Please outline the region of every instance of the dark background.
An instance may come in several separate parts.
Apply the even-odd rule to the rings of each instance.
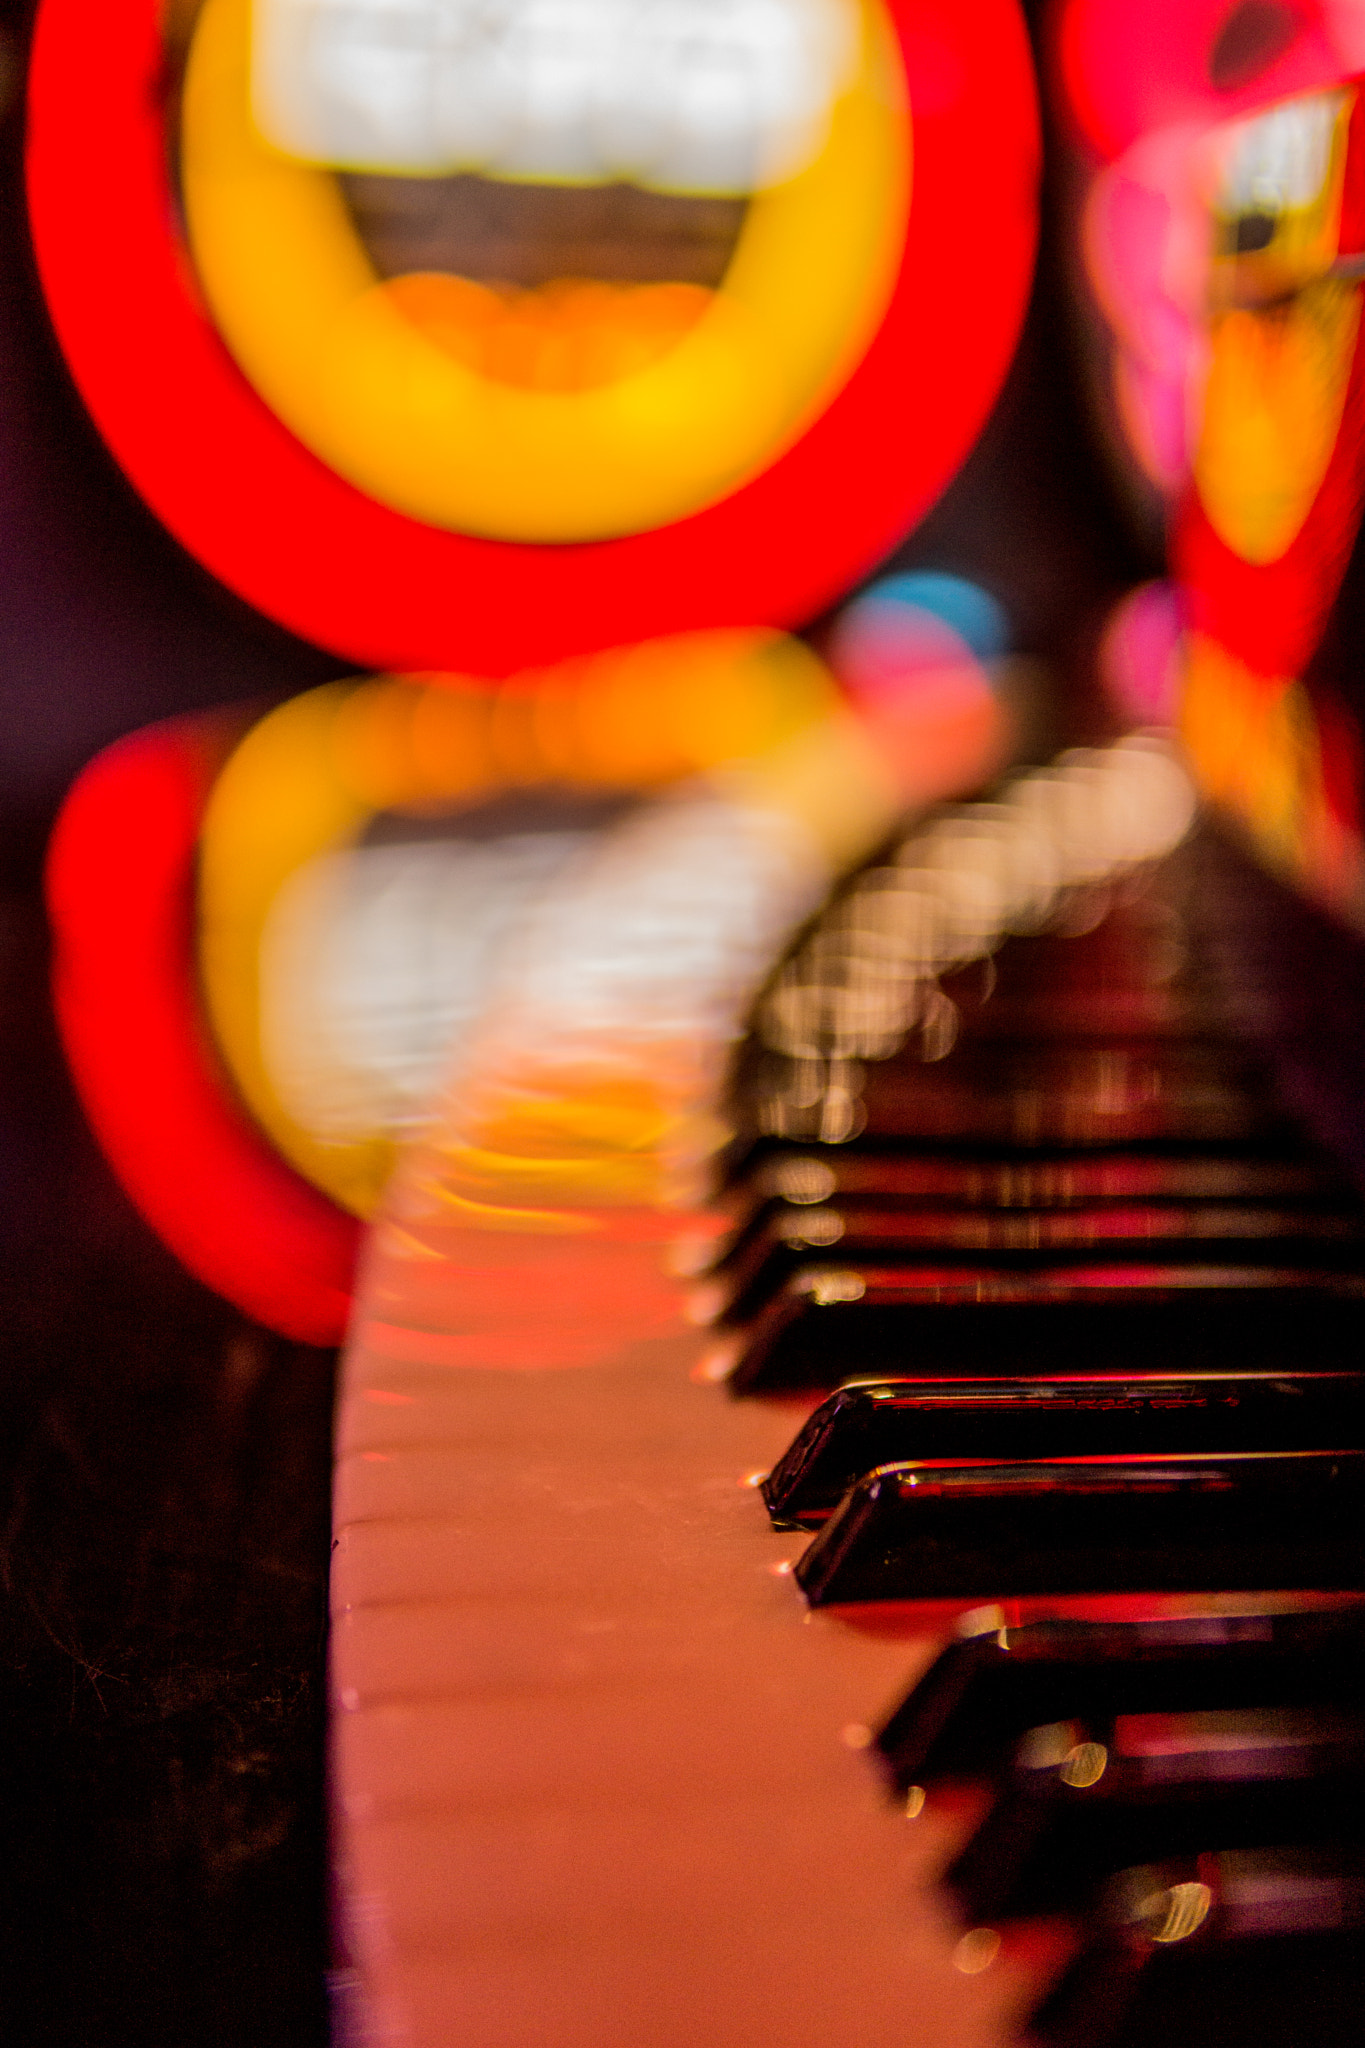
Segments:
[[[260,620],[198,570],[134,498],[87,422],[53,346],[35,283],[21,200],[22,72],[30,9],[0,0],[4,108],[0,141],[0,2027],[23,2048],[306,2048],[325,2039],[324,1655],[332,1356],[265,1334],[186,1277],[141,1224],[103,1166],[67,1085],[49,1014],[39,882],[43,844],[57,803],[80,765],[111,740],[156,718],[244,698],[281,696],[345,671],[343,663]],[[1012,613],[1018,647],[1051,663],[1061,730],[1082,715],[1096,630],[1108,600],[1153,568],[1127,536],[1092,457],[1073,391],[1072,352],[1049,242],[1018,363],[991,426],[963,475],[898,559],[979,577]],[[1357,1161],[1365,1160],[1365,1110],[1355,1070],[1364,1009],[1359,950],[1251,874],[1234,850],[1210,844],[1211,918],[1244,989],[1247,1026],[1274,1038],[1290,1091]]]

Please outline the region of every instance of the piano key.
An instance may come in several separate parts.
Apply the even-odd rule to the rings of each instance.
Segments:
[[[1288,1138],[1293,1128],[1265,1090],[1253,1063],[1231,1046],[1192,1039],[1053,1042],[1031,1038],[960,1042],[950,1058],[926,1062],[906,1052],[860,1069],[861,1141],[924,1141],[1047,1149],[1143,1144],[1161,1140],[1184,1144],[1274,1143]],[[755,1146],[762,1136],[807,1137],[821,1128],[802,1098],[792,1098],[785,1061],[768,1075],[742,1085],[735,1104],[735,1122]]]
[[[991,1599],[1027,1593],[1365,1586],[1365,1451],[1082,1459],[1025,1465],[893,1464],[864,1477],[825,1523],[795,1566],[796,1577],[811,1606],[952,1596]]]
[[[762,1206],[775,1200],[801,1207],[865,1196],[883,1203],[953,1202],[969,1207],[1044,1208],[1109,1201],[1358,1201],[1333,1165],[1299,1150],[1281,1157],[1158,1150],[1060,1154],[1052,1158],[1022,1151],[991,1157],[898,1148],[888,1152],[854,1144],[760,1153],[722,1194],[723,1205],[742,1222]]]
[[[1094,1934],[1031,2019],[1028,2036],[1042,2048],[1102,2048],[1195,2036],[1208,2048],[1239,2048],[1252,2039],[1268,2048],[1295,2048],[1309,2037],[1316,2048],[1355,2048],[1365,1983],[1365,1854],[1358,1843],[1209,1852],[1125,1870],[1109,1883]]]
[[[1147,919],[1147,907],[1111,905],[1108,916],[1082,935],[1057,928],[1006,938],[989,960],[980,957],[937,974],[937,984],[961,1017],[964,1037],[1081,1043],[1127,1038],[1153,1041],[1229,1035],[1225,998],[1193,961],[1194,972],[1173,980],[1170,975],[1172,926],[1168,916],[1158,936]],[[879,947],[854,967],[846,944],[838,943],[822,960],[806,957],[806,971],[790,974],[797,962],[790,957],[772,985],[790,992],[774,1013],[759,1005],[760,1039],[746,1046],[742,1069],[745,1080],[757,1079],[773,1046],[791,1042],[782,1024],[783,1012],[790,1020],[793,994],[801,1022],[830,1034],[829,997],[861,982],[863,993],[877,994],[887,956]],[[913,1036],[908,1049],[891,1050],[889,1058],[916,1058]],[[839,922],[837,897],[830,907]]]
[[[1054,1047],[1039,1041],[991,1041],[963,1046],[963,1058],[923,1064],[902,1059],[869,1065],[864,1090],[868,1134],[889,1134],[905,1130],[962,1143],[1010,1141],[1032,1145],[1111,1144],[1155,1137],[1186,1141],[1226,1142],[1270,1133],[1282,1127],[1282,1116],[1245,1087],[1227,1050],[1185,1041]]]
[[[932,1644],[805,1623],[786,1565],[792,1544],[773,1533],[745,1472],[777,1456],[793,1427],[784,1409],[724,1402],[688,1378],[698,1339],[683,1325],[611,1362],[552,1372],[435,1370],[377,1353],[362,1319],[348,1362],[346,1453],[371,1475],[338,1493],[332,1654],[334,1791],[344,1942],[363,1979],[367,2023],[401,2017],[405,2038],[432,2048],[459,2037],[508,2048],[536,2039],[576,2048],[646,2035],[666,2048],[753,2040],[776,2016],[805,2042],[898,2048],[908,1996],[942,2019],[964,1989],[941,1918],[912,1898],[907,1869],[923,1870],[927,1850],[886,1802],[879,1774],[841,1733],[877,1711]],[[810,1929],[812,1872],[838,1872],[839,1902]],[[1019,1999],[1018,1981],[992,1977],[971,1993],[990,2014]],[[414,1407],[429,1413],[435,1441],[426,1448],[410,1426]],[[380,1248],[379,1281],[399,1277],[398,1257]],[[879,1973],[885,1991],[869,2011],[867,1969]]]
[[[1028,1728],[1074,1720],[1098,1728],[1121,1713],[1180,1713],[1202,1708],[1309,1707],[1360,1697],[1365,1678],[1365,1603],[1275,1606],[1249,1602],[1239,1610],[1127,1621],[1050,1618],[1018,1626],[983,1625],[947,1645],[883,1724],[875,1740],[878,1752],[896,1794],[943,1779],[990,1775],[1009,1759]]]
[[[1070,1376],[1029,1382],[908,1380],[848,1385],[821,1403],[763,1483],[762,1493],[776,1527],[817,1527],[858,1479],[876,1467],[911,1460],[1014,1460],[1108,1454],[1332,1448],[1365,1443],[1365,1377],[1354,1374],[1227,1373],[1183,1377],[1155,1373],[1134,1378]]]
[[[1005,1363],[1016,1377],[1046,1377],[1063,1360],[1089,1363],[1120,1375],[1139,1375],[1158,1360],[1172,1372],[1292,1367],[1337,1371],[1357,1370],[1365,1341],[1365,1275],[1279,1266],[1138,1264],[1052,1265],[1030,1273],[1000,1267],[856,1265],[830,1259],[800,1267],[746,1329],[717,1348],[729,1386],[736,1393],[835,1388],[847,1378],[898,1377],[916,1371],[936,1376],[989,1377]]]
[[[700,1798],[736,1790],[735,1758],[700,1719],[676,1716],[676,1693],[669,1673],[632,1670],[623,1680],[561,1686],[553,1714],[546,1714],[543,1690],[504,1688],[449,1690],[438,1697],[372,1698],[365,1707],[338,1715],[332,1737],[341,1781],[363,1787],[356,1810],[362,1817],[395,1816],[454,1801],[520,1807],[539,1801],[547,1807],[618,1801],[642,1806],[657,1796],[660,1782],[659,1730],[674,1719],[668,1746],[668,1772]],[[785,1753],[754,1747],[745,1759],[745,1796],[787,1796],[791,1789],[791,1759]],[[712,1689],[729,1722],[740,1722],[753,1673],[737,1673],[729,1690]]]
[[[791,1538],[774,1533],[747,1478],[779,1457],[793,1430],[792,1402],[724,1402],[702,1385],[703,1340],[676,1323],[618,1312],[606,1277],[589,1275],[583,1292],[609,1309],[596,1351],[540,1357],[572,1277],[561,1240],[516,1262],[436,1210],[394,1207],[389,1212],[420,1240],[411,1258],[378,1232],[346,1360],[337,1501],[334,1782],[342,1922],[363,1976],[363,2025],[432,2048],[458,2037],[507,2048],[537,2039],[572,2048],[640,2038],[682,2048],[784,2032],[814,2048],[1011,2037],[1028,1993],[1013,1962],[969,1976],[924,1880],[948,1853],[951,1824],[931,1809],[915,1827],[885,1798],[870,1731],[949,1628],[952,1599],[912,1616],[863,1605],[812,1614],[795,1595]],[[1173,1043],[1191,1024],[1188,997],[1161,994],[1140,1026],[1163,1043],[1148,1051],[1091,994],[1082,965],[1055,976],[1074,941],[1019,942],[982,1028],[1006,1050],[974,1065],[958,1092],[1007,1134],[920,1139],[908,1097],[864,1143],[784,1152],[753,1132],[730,1215],[747,1218],[761,1206],[757,1177],[786,1157],[836,1168],[760,1197],[815,1209],[858,1197],[857,1173],[933,1173],[919,1205],[1081,1210],[1104,1201],[1338,1206],[1341,1185],[1276,1115],[1246,1062]],[[1209,1367],[1251,1372],[1262,1341],[1279,1369],[1317,1367],[1336,1339],[1312,1292],[1353,1309],[1351,1291],[1303,1281],[1286,1254],[1239,1309],[1245,1267],[1208,1258],[1196,1275],[1168,1260],[1102,1275],[1103,1313],[1087,1307],[1097,1276],[1057,1259],[1043,1306],[1070,1310],[1028,1356],[998,1347],[1018,1329],[993,1320],[975,1372],[1112,1371],[1132,1326],[1132,1371],[1172,1370],[1202,1343]],[[471,1343],[470,1275],[496,1255],[532,1297],[533,1342],[502,1347],[486,1319]],[[1073,1039],[1027,1065],[1028,1090],[1012,1087],[1008,1045],[1069,1007]],[[928,1330],[955,1325],[952,1304],[926,1321],[900,1296],[907,1331],[884,1370],[918,1370]],[[970,1307],[1011,1308],[1018,1277],[979,1256],[969,1261]],[[848,1267],[829,1255],[803,1263],[834,1320]],[[1300,1639],[1284,1687],[1310,1686],[1320,1666]],[[909,1056],[933,1103],[952,1112],[953,1087]],[[440,1186],[435,1164],[408,1159],[406,1188]],[[1227,1316],[1190,1333],[1189,1295]],[[1128,1113],[1154,1116],[1153,1137],[1123,1138]],[[1170,1117],[1147,1102],[1152,1076],[1169,1085]],[[1033,985],[1024,969],[1037,944],[1054,963]],[[864,1185],[876,1206],[905,1201],[900,1189]],[[572,1250],[591,1267],[602,1235],[585,1234]],[[1144,1287],[1177,1313],[1144,1319]],[[1152,1712],[1219,1705],[1180,1697]]]
[[[1215,1713],[1124,1715],[1093,1729],[1080,1722],[1064,1722],[1028,1731],[1007,1782],[942,1879],[966,1925],[1006,1918],[1082,1912],[1090,1907],[1101,1881],[1126,1866],[1197,1853],[1212,1840],[1229,1849],[1342,1840],[1358,1832],[1365,1786],[1365,1720],[1341,1708],[1261,1709]]]
[[[716,1273],[717,1320],[743,1323],[815,1253],[835,1254],[844,1265],[987,1260],[1027,1270],[1049,1256],[1117,1261],[1157,1256],[1164,1262],[1221,1263],[1359,1267],[1365,1247],[1365,1215],[1357,1209],[1331,1210],[1315,1206],[1236,1205],[1218,1202],[1141,1204],[1121,1203],[1062,1209],[881,1208],[856,1200],[812,1206],[776,1204]]]

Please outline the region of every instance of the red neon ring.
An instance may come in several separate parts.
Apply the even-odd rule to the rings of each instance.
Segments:
[[[63,1044],[89,1121],[121,1184],[163,1241],[198,1278],[264,1324],[300,1341],[333,1345],[344,1335],[361,1225],[294,1172],[248,1120],[211,1048],[199,1013],[193,963],[195,859],[204,801],[244,721],[208,716],[152,727],[106,750],[79,777],[59,817],[47,858],[47,900],[55,938],[54,991]]]
[[[246,382],[209,320],[179,235],[168,177],[165,69],[158,0],[42,0],[31,55],[27,152],[29,211],[38,264],[54,325],[80,393],[116,459],[162,522],[224,584],[293,631],[367,667],[461,669],[492,676],[640,638],[706,626],[804,623],[872,568],[911,528],[951,478],[977,435],[1009,364],[1027,298],[1036,236],[1038,121],[1029,46],[1017,0],[890,0],[913,105],[914,188],[903,263],[884,323],[850,382],[803,438],[758,478],[708,510],[668,527],[604,543],[524,546],[450,533],[389,510],[339,478],[292,436]]]

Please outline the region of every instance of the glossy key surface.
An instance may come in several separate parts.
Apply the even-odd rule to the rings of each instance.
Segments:
[[[854,1384],[840,1389],[817,1408],[762,1485],[764,1497],[776,1525],[816,1527],[827,1518],[851,1486],[875,1467],[915,1459],[1010,1459],[1178,1451],[1212,1452],[1327,1447],[1365,1442],[1365,1378],[1355,1374],[1309,1375],[1227,1373],[1198,1375],[962,1381],[910,1380]]]
[[[747,1328],[733,1337],[729,1385],[737,1393],[833,1388],[849,1378],[1045,1376],[1063,1367],[1134,1376],[1158,1367],[1176,1373],[1234,1370],[1356,1371],[1365,1352],[1365,1275],[1278,1265],[1166,1264],[1158,1259],[1081,1265],[1059,1262],[1024,1273],[991,1263],[905,1267],[844,1262],[834,1253],[802,1266]]]
[[[1003,1789],[943,1879],[966,1923],[1086,1910],[1102,1882],[1124,1867],[1179,1855],[1197,1855],[1213,1841],[1228,1849],[1353,1840],[1359,1832],[1365,1788],[1365,1726],[1357,1703],[1308,1709],[1277,1708],[1177,1714],[1122,1715],[1100,1725],[1068,1720],[1027,1731]]]
[[[1047,1152],[1035,1148],[968,1152],[918,1147],[907,1141],[888,1149],[867,1143],[762,1149],[727,1187],[724,1204],[740,1225],[764,1205],[779,1202],[799,1207],[855,1199],[914,1206],[929,1202],[992,1209],[1064,1208],[1103,1202],[1343,1202],[1350,1194],[1337,1169],[1301,1145],[1278,1155],[1252,1156],[1236,1151],[1122,1148]]]
[[[1092,1935],[1032,2020],[1029,2036],[1044,2048],[1140,2048],[1172,2039],[1197,2039],[1204,2048],[1300,2048],[1353,2048],[1358,2039],[1365,1986],[1365,1855],[1360,1844],[1203,1852],[1123,1871],[1106,1887]]]
[[[1023,1465],[900,1464],[883,1468],[858,1482],[796,1564],[796,1576],[811,1605],[961,1596],[991,1599],[1031,1592],[1229,1590],[1241,1587],[1365,1587],[1365,1453],[1288,1452],[1220,1457],[1101,1458]]]
[[[888,1207],[850,1200],[813,1207],[777,1204],[715,1276],[724,1297],[723,1320],[743,1322],[814,1256],[835,1258],[846,1267],[989,1262],[1005,1270],[1031,1275],[1045,1262],[1088,1260],[1106,1266],[1152,1260],[1164,1264],[1358,1267],[1365,1252],[1365,1219],[1355,1210],[1338,1211],[1307,1205],[1207,1203],[1113,1203],[1073,1207],[994,1210],[936,1206]]]
[[[1121,1714],[1185,1713],[1197,1710],[1278,1707],[1293,1710],[1361,1697],[1365,1686],[1365,1604],[1350,1602],[1338,1606],[1270,1609],[1259,1603],[1239,1611],[1135,1620],[1044,1619],[1017,1626],[991,1625],[994,1617],[983,1611],[972,1632],[946,1645],[886,1721],[877,1736],[878,1750],[896,1792],[942,1779],[994,1775],[1031,1728],[1077,1719],[1092,1728]]]

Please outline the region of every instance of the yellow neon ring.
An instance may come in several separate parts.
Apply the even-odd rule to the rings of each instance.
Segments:
[[[355,843],[371,817],[383,809],[448,810],[509,787],[551,782],[643,790],[726,763],[768,755],[826,718],[839,695],[825,668],[804,644],[773,633],[732,631],[690,635],[611,653],[501,690],[420,677],[330,684],[296,697],[261,719],[240,742],[214,784],[200,833],[198,967],[213,1037],[248,1108],[294,1166],[342,1206],[363,1217],[373,1212],[391,1170],[394,1143],[381,1133],[353,1142],[326,1142],[299,1123],[281,1099],[260,1042],[260,953],[267,918],[287,880],[310,860]]]
[[[460,365],[400,314],[365,257],[333,176],[271,150],[250,124],[248,92],[248,0],[207,0],[194,36],[182,100],[182,188],[195,264],[219,329],[252,384],[281,420],[334,471],[382,503],[436,526],[513,541],[599,540],[667,524],[703,509],[767,468],[819,416],[855,370],[888,306],[903,245],[910,200],[910,122],[898,46],[880,0],[864,0],[860,71],[835,106],[825,150],[797,177],[752,199],[725,281],[700,319],[663,360],[597,390],[561,393],[515,389]]]

